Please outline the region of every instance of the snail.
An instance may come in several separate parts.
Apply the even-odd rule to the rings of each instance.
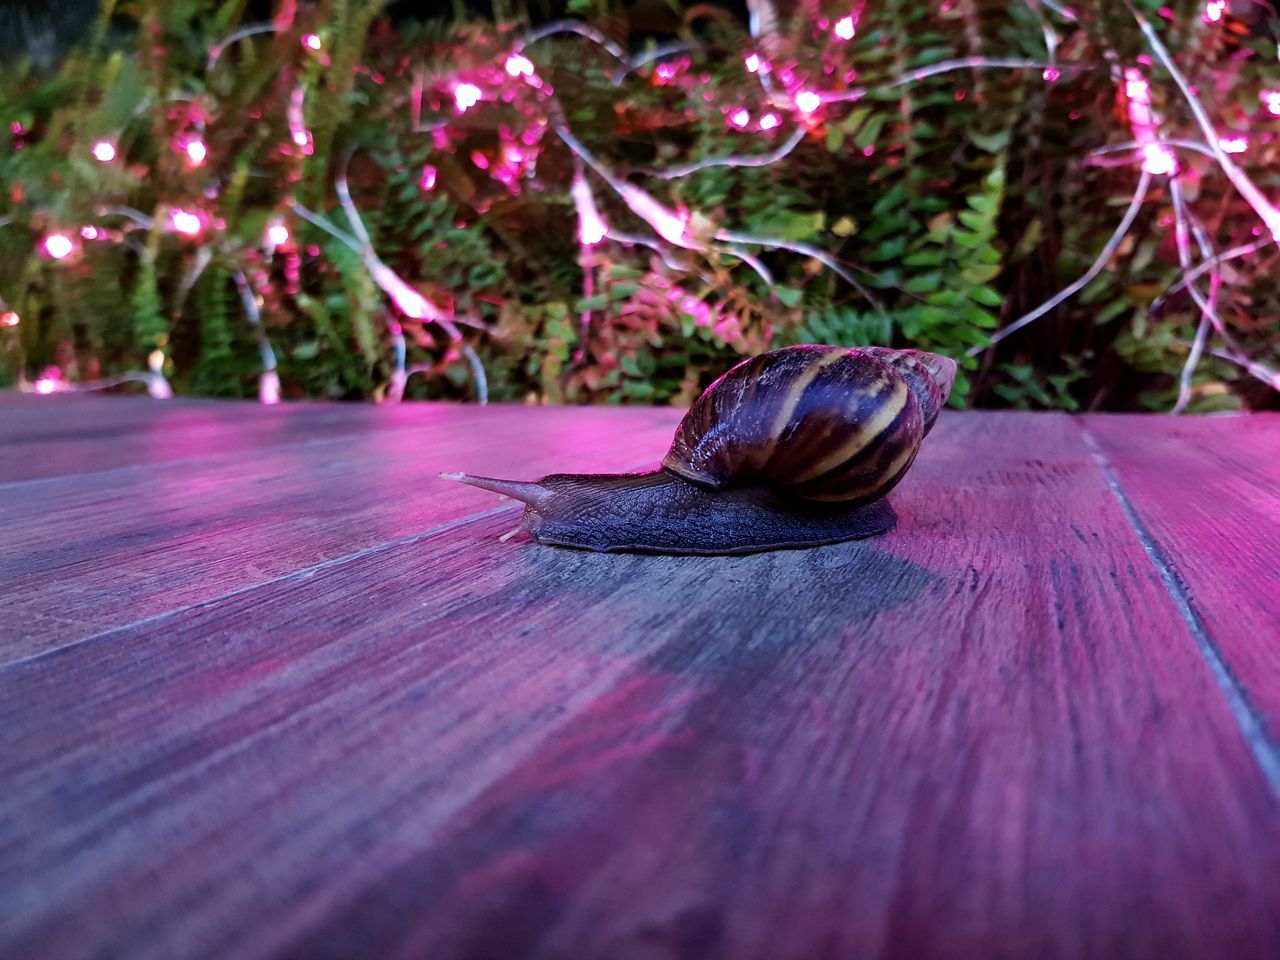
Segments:
[[[876,535],[894,527],[896,516],[883,498],[905,475],[949,394],[957,364],[951,359],[922,351],[806,345],[782,348],[740,362],[708,387],[685,415],[658,470],[628,474],[553,474],[531,483],[451,473],[442,476],[526,502],[522,526],[537,542],[600,551],[636,551],[678,554],[731,554],[826,544]]]

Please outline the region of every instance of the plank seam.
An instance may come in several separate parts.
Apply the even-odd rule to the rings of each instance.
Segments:
[[[1196,609],[1190,594],[1169,558],[1143,522],[1134,506],[1124,491],[1103,450],[1089,430],[1081,424],[1082,438],[1115,498],[1183,620],[1209,670],[1222,694],[1255,761],[1261,770],[1274,796],[1280,800],[1280,748],[1269,738],[1264,724],[1251,704],[1247,693],[1234,676]]]
[[[472,515],[399,539],[377,544],[297,570],[248,585],[221,595],[92,634],[60,646],[0,665],[1,672],[76,648],[81,645],[140,627],[157,624],[177,616],[203,609],[246,594],[264,587],[289,581],[309,578],[317,573],[399,547],[411,545],[422,540],[477,521],[523,508],[521,503],[507,503],[486,511]]]

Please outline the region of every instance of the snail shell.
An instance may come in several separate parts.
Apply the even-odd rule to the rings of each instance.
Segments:
[[[551,475],[531,484],[455,474],[441,475],[526,501],[524,526],[537,541],[604,551],[639,550],[672,553],[738,553],[830,543],[885,532],[897,519],[883,498],[907,472],[947,398],[957,368],[953,360],[921,351],[800,345],[773,351],[739,363],[706,389],[681,422],[659,470],[638,474],[604,475]]]

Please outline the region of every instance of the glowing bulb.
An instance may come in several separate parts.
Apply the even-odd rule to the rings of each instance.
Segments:
[[[1059,70],[1056,67],[1050,66],[1044,69],[1042,73],[1043,80],[1050,83],[1058,80],[1061,75]]]
[[[203,230],[203,224],[199,216],[191,212],[175,208],[170,211],[170,219],[175,231],[185,236],[192,237],[196,236]]]
[[[794,101],[797,108],[800,112],[807,115],[811,114],[821,106],[822,102],[822,98],[818,93],[811,91],[801,91],[795,95]]]
[[[309,33],[303,36],[302,41],[303,46],[314,51],[319,51],[322,45],[320,37],[314,33]]]
[[[761,117],[759,124],[760,130],[769,130],[777,127],[780,123],[780,119],[776,114],[768,113]]]
[[[1265,90],[1261,92],[1260,97],[1266,106],[1267,110],[1273,115],[1280,116],[1280,90]]]
[[[852,15],[848,15],[838,20],[835,25],[833,33],[836,37],[842,40],[850,40],[854,37],[856,29],[854,19]]]
[[[594,201],[594,197],[586,180],[580,175],[576,175],[571,188],[571,194],[579,220],[579,241],[585,247],[593,246],[603,240],[607,232],[607,226],[600,215]]]
[[[97,228],[91,225],[86,225],[81,228],[80,233],[83,238],[89,240],[97,239],[99,235]]]
[[[520,54],[516,53],[509,56],[505,63],[505,69],[508,75],[514,78],[521,76],[532,76],[534,72],[534,65],[529,59]]]
[[[282,246],[288,242],[290,238],[290,233],[287,227],[282,223],[274,223],[267,227],[266,235],[269,245],[273,247],[278,247]]]
[[[20,317],[15,311],[7,310],[0,313],[0,327],[10,327],[17,326],[20,322]]]
[[[744,108],[738,108],[729,114],[729,120],[732,125],[740,129],[745,128],[750,121],[750,113]]]
[[[437,169],[431,165],[424,165],[418,184],[422,190],[427,191],[434,189],[437,181]]]
[[[745,57],[745,66],[748,71],[754,73],[760,70],[761,62],[760,57],[755,53],[751,53]]]
[[[1134,77],[1130,77],[1126,82],[1126,96],[1130,99],[1146,102],[1149,97],[1149,84],[1145,79]]]
[[[1248,145],[1247,137],[1242,136],[1233,136],[1219,138],[1219,145],[1223,152],[1230,154],[1238,154],[1246,152]]]
[[[193,138],[188,140],[184,148],[187,157],[192,166],[201,166],[205,161],[207,157],[207,148],[204,142],[198,138]]]
[[[259,383],[259,401],[265,405],[274,405],[280,403],[280,381],[277,371],[271,370],[262,372]]]
[[[53,259],[60,260],[70,255],[74,248],[72,241],[65,234],[55,233],[46,237],[43,243],[43,248],[46,254]]]
[[[40,378],[35,381],[34,386],[35,391],[40,394],[46,395],[54,393],[58,388],[58,381],[50,377],[46,376]]]
[[[1210,0],[1205,7],[1203,15],[1203,20],[1207,23],[1215,23],[1220,22],[1224,14],[1228,10],[1226,0]]]
[[[1177,170],[1177,163],[1171,151],[1159,144],[1148,144],[1143,150],[1143,169],[1148,173],[1154,175],[1174,174]]]
[[[115,146],[110,142],[105,140],[100,140],[92,148],[92,155],[101,163],[109,163],[114,160],[117,154]]]
[[[464,112],[482,99],[482,91],[477,85],[465,82],[457,85],[454,90],[455,103],[459,112]]]

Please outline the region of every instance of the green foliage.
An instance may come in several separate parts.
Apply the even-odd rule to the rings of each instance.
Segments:
[[[853,40],[832,44],[807,5],[783,4],[775,33],[753,40],[733,17],[690,5],[669,36],[642,36],[624,3],[576,0],[569,9],[635,50],[675,38],[700,46],[663,60],[673,75],[660,79],[650,66],[619,77],[615,60],[577,35],[546,38],[528,51],[557,100],[522,84],[458,116],[451,94],[456,77],[497,84],[517,30],[461,19],[395,25],[381,18],[384,0],[322,0],[304,12],[282,3],[275,32],[245,36],[209,55],[214,44],[246,25],[245,3],[136,2],[106,17],[54,75],[35,74],[19,63],[0,69],[0,104],[21,133],[0,144],[0,297],[23,321],[0,331],[0,359],[9,380],[55,365],[84,378],[138,369],[162,349],[176,389],[218,396],[254,396],[260,353],[234,278],[246,275],[288,396],[382,397],[392,377],[392,330],[402,326],[415,371],[407,396],[468,398],[473,390],[460,347],[478,350],[495,399],[518,401],[685,403],[738,357],[788,343],[891,344],[939,351],[962,361],[952,403],[1062,409],[1169,409],[1200,315],[1184,293],[1151,305],[1179,276],[1165,186],[1158,181],[1132,232],[1104,272],[1075,298],[987,353],[993,334],[1086,272],[1109,237],[1134,191],[1136,165],[1096,166],[1088,151],[1132,138],[1111,65],[1135,63],[1145,44],[1124,4],[1084,0],[1074,25],[1033,3],[883,0],[864,5]],[[1259,118],[1259,91],[1280,88],[1273,41],[1262,26],[1206,29],[1200,3],[1178,3],[1160,28],[1223,129],[1245,130]],[[570,188],[576,161],[547,126],[559,112],[599,162],[688,218],[686,246],[607,243],[580,250]],[[368,258],[292,212],[292,198],[349,232],[333,184],[345,168],[377,257],[424,296],[466,322],[459,344],[437,326],[400,316],[371,276]],[[1273,254],[1224,266],[1218,312],[1250,354],[1273,363],[1280,350]],[[1257,220],[1206,158],[1179,154],[1187,197],[1219,250],[1247,241]],[[1209,354],[1195,373],[1193,410],[1264,403],[1237,366]],[[909,73],[959,57],[1045,58],[1046,22],[1060,35],[1060,79],[1047,83],[1038,70],[960,70],[897,85]],[[787,106],[782,68],[828,91],[863,86],[866,95],[828,103],[806,122]],[[596,200],[613,230],[653,241],[654,229],[587,168]],[[661,177],[669,168],[776,149],[801,124],[805,134],[786,158],[765,166],[709,166],[684,176]],[[1155,70],[1151,90],[1172,134],[1198,136],[1167,77]],[[1280,146],[1258,138],[1241,162],[1275,196]],[[57,230],[75,238],[84,224],[103,231],[59,264],[37,253],[40,240]],[[739,51],[769,47],[776,67],[770,94],[743,68]],[[725,118],[735,108],[780,118],[772,133],[738,131]],[[208,227],[197,241],[169,229],[170,210],[200,211]],[[266,227],[283,221],[293,235],[285,249],[264,249]],[[194,135],[208,145],[207,163],[193,168],[181,148]],[[118,160],[102,164],[89,151],[99,139],[116,145]],[[524,153],[505,182],[496,173],[513,144]],[[295,144],[290,111],[301,110],[310,138]],[[500,3],[494,17],[515,17],[524,4]],[[422,130],[411,129],[420,77]],[[314,31],[323,54],[300,44]],[[1155,18],[1159,0],[1134,4]],[[850,5],[822,5],[834,18]]]

